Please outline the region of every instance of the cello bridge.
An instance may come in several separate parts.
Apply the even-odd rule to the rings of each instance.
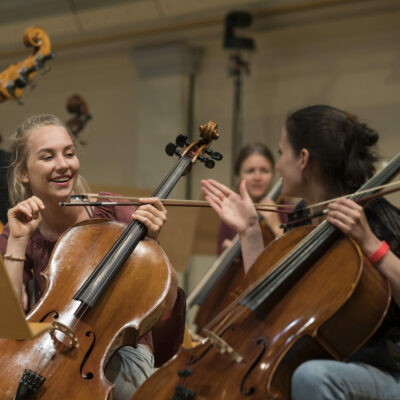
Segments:
[[[238,353],[226,342],[219,336],[207,329],[203,329],[204,334],[205,333],[208,338],[210,342],[220,354],[228,353],[231,357],[233,361],[237,363],[241,363],[243,361],[243,357]]]

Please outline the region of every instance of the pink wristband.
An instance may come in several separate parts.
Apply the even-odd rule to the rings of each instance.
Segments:
[[[380,261],[385,255],[389,250],[390,248],[386,241],[382,241],[381,245],[380,246],[374,253],[367,257],[374,264]]]

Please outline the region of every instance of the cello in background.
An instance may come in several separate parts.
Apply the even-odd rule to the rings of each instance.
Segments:
[[[33,47],[33,54],[17,64],[12,64],[0,74],[0,102],[11,99],[19,100],[25,87],[30,83],[37,72],[40,71],[43,73],[48,71],[44,64],[49,60],[55,57],[55,55],[51,50],[51,45],[49,37],[43,29],[38,27],[30,27],[24,30],[23,39],[25,46],[29,47]]]
[[[118,339],[118,347],[125,344],[136,345],[138,341],[163,315],[166,302],[171,295],[172,279],[172,269],[164,252],[155,240],[145,239],[146,227],[136,219],[127,225],[105,219],[91,219],[80,223],[70,228],[58,239],[43,275],[46,282],[45,292],[27,317],[27,321],[46,321],[52,324],[51,331],[32,341],[0,340],[3,367],[0,377],[0,391],[2,399],[12,400],[45,399],[108,399],[112,392],[113,385],[106,380],[103,372],[110,350]],[[223,157],[209,148],[211,141],[217,139],[216,123],[211,122],[201,127],[201,138],[197,141],[187,145],[182,153],[177,150],[177,145],[170,143],[165,150],[170,155],[179,155],[179,160],[152,195],[165,200],[179,180],[198,159],[210,167]]]
[[[145,382],[130,400],[218,400],[247,398],[257,400],[290,400],[290,379],[297,366],[309,359],[327,359],[345,360],[365,343],[374,333],[382,322],[390,304],[390,284],[361,252],[358,246],[325,220],[315,228],[305,227],[295,228],[271,243],[256,260],[246,277],[251,283],[247,290],[207,325],[203,331],[207,338],[202,344],[190,350],[181,349],[179,353]],[[369,180],[349,198],[359,201],[367,196],[362,190],[375,188],[390,181],[400,170],[400,155],[397,155],[388,165]]]
[[[45,62],[56,56],[51,51],[50,39],[43,29],[36,27],[30,27],[24,30],[23,41],[27,47],[33,47],[33,54],[17,64],[13,64],[0,73],[0,103],[12,98],[22,105],[20,100],[24,88],[31,82],[35,74],[39,71],[45,72]],[[4,225],[7,221],[7,212],[9,205],[7,182],[7,168],[11,161],[11,153],[0,149],[0,191],[1,195],[0,202],[0,233]]]
[[[236,235],[233,239],[231,245],[219,256],[203,279],[187,298],[187,305],[188,309],[196,305],[200,305],[194,320],[198,333],[216,315],[221,311],[237,297],[239,293],[235,290],[244,278],[244,272],[241,260],[241,249],[239,235]],[[263,236],[264,244],[266,247],[275,237],[272,231],[264,221],[260,219]],[[276,202],[281,194],[282,186],[282,181],[280,178],[267,195],[271,199]]]
[[[89,113],[87,104],[83,98],[79,94],[74,94],[67,99],[66,107],[68,112],[74,115],[66,124],[70,131],[78,140],[81,145],[86,145],[86,142],[79,139],[79,135],[85,127],[87,122],[92,119],[92,115]]]

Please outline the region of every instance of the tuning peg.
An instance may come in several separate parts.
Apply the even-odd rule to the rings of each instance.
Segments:
[[[188,144],[187,141],[188,141],[188,137],[182,134],[181,134],[177,136],[175,142],[178,147],[182,147]]]
[[[172,156],[176,154],[177,154],[177,145],[171,142],[167,144],[165,150],[167,154],[167,155]]]
[[[215,160],[218,161],[222,160],[223,156],[221,153],[215,152],[214,152],[210,149],[206,149],[205,152],[209,155]]]
[[[212,160],[208,158],[206,158],[204,163],[207,169],[208,168],[210,169],[214,168],[215,164],[216,163]]]
[[[210,169],[214,168],[215,164],[216,163],[212,160],[211,159],[200,156],[198,158],[199,161],[203,162],[206,167]]]
[[[15,86],[18,88],[24,88],[27,84],[28,83],[27,79],[24,75],[20,74],[19,79],[18,77],[15,81]]]
[[[213,152],[213,154],[211,155],[213,159],[217,161],[221,161],[223,159],[223,155],[221,153],[217,152]]]

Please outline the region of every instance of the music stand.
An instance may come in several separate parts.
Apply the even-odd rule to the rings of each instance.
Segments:
[[[8,274],[4,265],[2,257],[0,255],[0,338],[16,339],[20,340],[29,339],[33,339],[51,328],[51,323],[27,322],[25,316],[20,300],[15,292]]]

